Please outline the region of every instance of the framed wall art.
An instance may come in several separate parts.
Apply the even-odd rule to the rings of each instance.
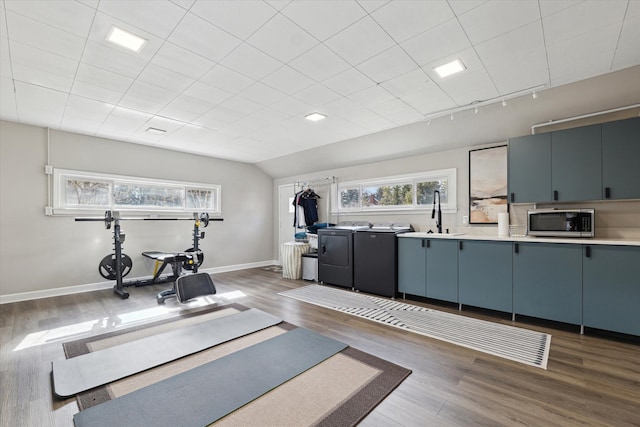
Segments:
[[[469,151],[469,218],[471,224],[497,224],[499,213],[508,212],[508,194],[507,181],[508,177],[507,160],[507,145]]]

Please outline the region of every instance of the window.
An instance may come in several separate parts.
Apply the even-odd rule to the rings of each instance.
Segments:
[[[54,174],[54,212],[57,213],[104,210],[132,211],[141,212],[196,212],[221,213],[220,199],[221,195],[221,186],[217,185],[152,179],[55,169]]]
[[[338,212],[349,212],[403,210],[431,209],[433,206],[434,194],[436,190],[440,192],[440,200],[443,211],[451,213],[456,211],[457,207],[456,198],[456,169],[446,169],[415,174],[380,178],[369,180],[347,182],[341,183],[333,188],[335,204]]]

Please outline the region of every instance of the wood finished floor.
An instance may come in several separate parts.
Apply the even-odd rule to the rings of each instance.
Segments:
[[[239,291],[243,294],[232,301],[276,315],[291,323],[311,329],[413,370],[412,374],[362,422],[360,426],[554,426],[577,425],[600,426],[640,426],[640,344],[590,335],[581,335],[574,330],[516,322],[515,326],[526,327],[552,334],[548,371],[523,365],[278,295],[281,291],[306,285],[307,282],[283,279],[280,273],[259,268],[213,275],[219,295]],[[0,305],[0,426],[73,426],[72,415],[78,411],[75,399],[57,400],[51,397],[51,360],[65,358],[61,343],[167,315],[156,303],[154,294],[167,287],[152,286],[141,288],[130,288],[131,298],[122,301],[109,290]],[[510,324],[510,320],[501,316],[464,310],[463,315]],[[455,308],[405,301],[411,303],[457,313]],[[164,306],[169,309],[181,309],[173,299]]]

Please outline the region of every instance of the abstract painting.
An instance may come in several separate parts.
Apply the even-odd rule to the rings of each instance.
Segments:
[[[469,215],[471,224],[496,224],[498,220],[498,213],[508,212],[507,185],[507,145],[499,146],[469,151]]]

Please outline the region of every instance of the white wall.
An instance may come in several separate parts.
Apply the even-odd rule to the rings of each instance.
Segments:
[[[47,203],[47,179],[43,168],[47,161],[47,129],[0,120],[0,297],[28,292],[35,292],[104,282],[97,269],[100,259],[112,251],[112,232],[98,222],[75,222],[73,217],[58,216],[46,217],[44,208]],[[224,222],[213,222],[205,229],[206,237],[200,244],[205,253],[204,269],[270,262],[273,258],[273,222],[272,179],[253,165],[170,151],[152,147],[64,132],[50,131],[51,163],[55,168],[59,168],[135,176],[218,184],[222,185],[222,205]],[[192,221],[122,221],[122,228],[126,236],[123,251],[133,258],[134,266],[129,278],[150,275],[153,266],[139,254],[145,250],[184,250],[191,246]]]

